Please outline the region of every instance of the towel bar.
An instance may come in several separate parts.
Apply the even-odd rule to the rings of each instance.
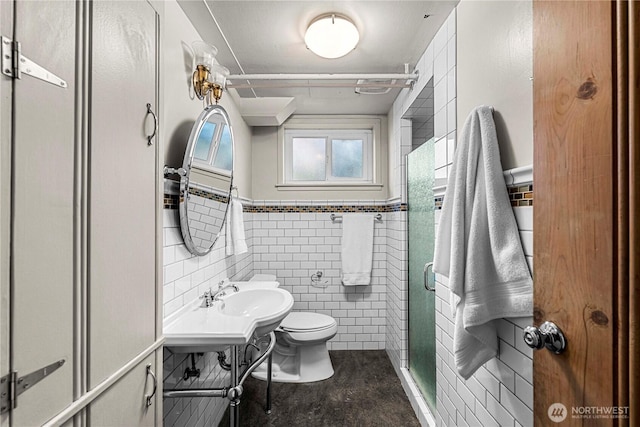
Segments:
[[[332,214],[331,213],[330,218],[332,222],[336,222],[338,220],[342,220],[342,215],[338,215]],[[382,222],[382,215],[379,213],[375,215],[374,219],[377,221]]]

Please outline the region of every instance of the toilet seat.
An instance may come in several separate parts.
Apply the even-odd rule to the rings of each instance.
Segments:
[[[308,312],[290,312],[280,324],[280,329],[287,332],[299,333],[304,332],[316,332],[330,329],[337,325],[335,319],[330,316],[318,313]]]

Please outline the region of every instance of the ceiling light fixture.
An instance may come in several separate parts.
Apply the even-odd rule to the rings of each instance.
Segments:
[[[356,46],[359,40],[359,33],[354,23],[348,17],[334,13],[331,13],[319,16],[310,23],[305,34],[305,42],[308,48],[317,55],[325,58],[332,59],[341,57],[352,51]]]

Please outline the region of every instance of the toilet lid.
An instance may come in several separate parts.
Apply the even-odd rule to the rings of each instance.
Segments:
[[[310,312],[290,312],[281,323],[280,328],[287,331],[305,331],[325,329],[334,325],[336,320],[331,317],[323,314]]]

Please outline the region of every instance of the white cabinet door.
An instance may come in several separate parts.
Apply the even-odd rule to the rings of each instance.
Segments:
[[[79,200],[74,194],[75,182],[75,95],[76,5],[74,1],[39,2],[15,1],[15,39],[21,42],[22,54],[67,81],[68,87],[62,88],[26,75],[14,82],[14,125],[12,183],[13,200],[11,261],[12,265],[12,367],[20,377],[64,358],[65,365],[20,395],[17,408],[12,412],[12,426],[39,426],[71,403],[74,396],[73,372],[75,362],[74,353],[74,284],[79,280],[73,254],[76,250],[78,211],[75,207]]]
[[[155,406],[157,405],[158,394],[162,392],[162,385],[159,384],[153,397],[151,406],[146,405],[146,395],[151,395],[154,387],[152,377],[147,374],[147,365],[151,365],[152,372],[157,372],[155,365],[155,354],[152,354],[130,371],[115,384],[93,401],[88,410],[88,424],[93,427],[152,426],[156,425],[155,420]]]
[[[89,199],[89,293],[88,309],[89,331],[89,390],[155,342],[156,264],[156,191],[157,173],[156,166],[157,144],[148,145],[147,136],[153,132],[153,117],[147,113],[147,103],[157,110],[156,86],[157,14],[146,1],[107,2],[92,2],[91,93]]]

